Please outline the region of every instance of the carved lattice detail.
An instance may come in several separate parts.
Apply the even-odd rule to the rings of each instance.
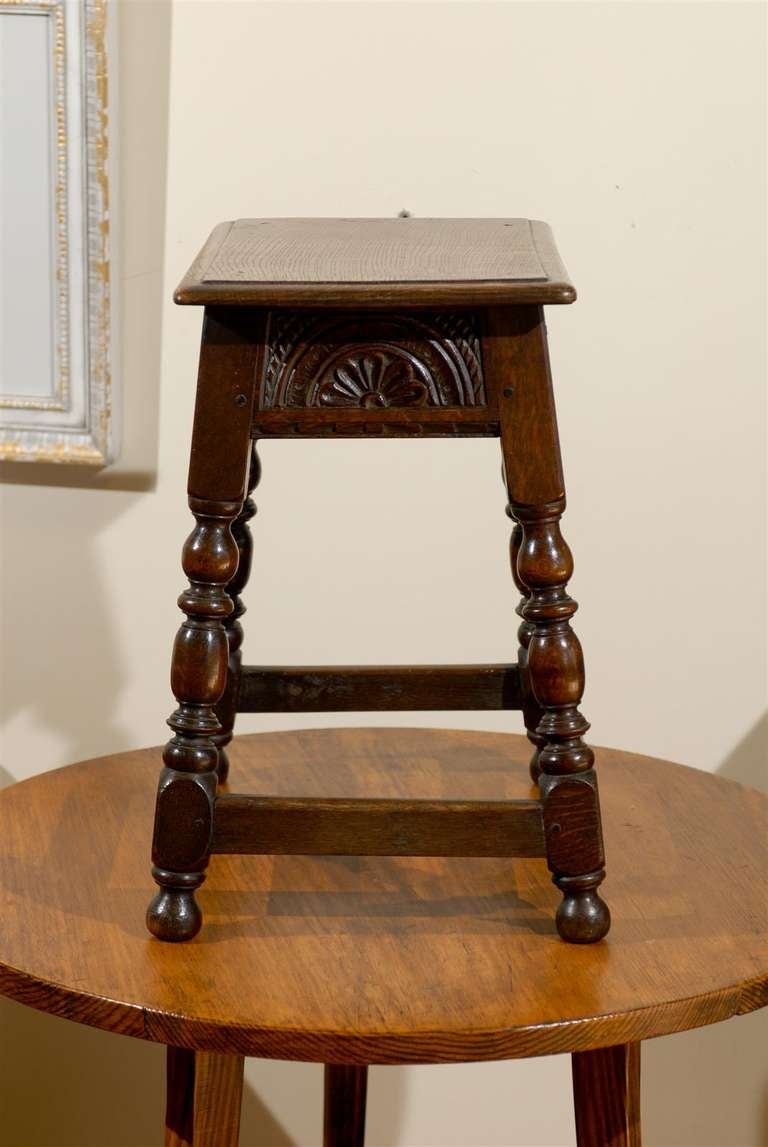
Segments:
[[[476,317],[470,313],[441,313],[425,315],[359,315],[289,312],[273,312],[270,317],[259,401],[260,409],[330,408],[347,409],[397,408],[418,406],[449,407],[484,406],[486,401]]]

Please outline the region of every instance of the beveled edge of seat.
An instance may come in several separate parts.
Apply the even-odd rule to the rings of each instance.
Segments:
[[[465,307],[495,305],[560,305],[573,303],[578,296],[556,249],[551,229],[545,221],[529,220],[536,250],[547,276],[546,280],[485,280],[353,282],[265,282],[205,281],[205,274],[237,221],[226,221],[217,225],[174,292],[174,300],[178,305],[338,308],[434,307],[453,306]]]

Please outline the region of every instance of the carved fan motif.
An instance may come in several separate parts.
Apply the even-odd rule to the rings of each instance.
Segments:
[[[405,357],[382,350],[378,350],[355,358],[349,358],[334,369],[331,376],[318,388],[317,397],[321,406],[379,408],[424,405],[428,402],[429,392],[425,383],[416,377],[414,367]]]
[[[476,316],[468,313],[350,315],[346,313],[275,312],[270,315],[259,401],[259,409],[341,408],[464,407],[486,406],[486,400]]]

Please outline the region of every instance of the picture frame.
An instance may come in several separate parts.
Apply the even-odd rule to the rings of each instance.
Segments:
[[[0,0],[0,460],[71,463],[100,467],[115,460],[118,445],[116,380],[115,376],[113,166],[109,145],[114,134],[114,86],[109,68],[115,58],[113,17],[107,0]]]

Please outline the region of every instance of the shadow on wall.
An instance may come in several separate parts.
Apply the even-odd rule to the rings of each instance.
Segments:
[[[162,1136],[164,1049],[131,1038],[105,1033],[37,1012],[4,999],[0,1003],[0,1077],[4,1081],[0,1098],[0,1122],[4,1147],[160,1147]]]
[[[408,1089],[407,1076],[409,1068],[401,1066],[372,1067],[369,1071],[369,1092],[367,1123],[366,1147],[391,1147],[402,1142],[401,1133]]]
[[[643,1142],[646,1147],[768,1147],[768,1082],[766,1078],[765,1049],[768,1038],[768,1013],[764,1010],[715,1025],[645,1042],[643,1049]]]
[[[95,755],[106,746],[128,744],[130,732],[115,726],[115,708],[125,684],[98,557],[98,537],[132,506],[137,495],[93,491],[85,514],[71,503],[67,491],[29,489],[22,503],[10,499],[2,520],[6,538],[25,538],[24,544],[8,544],[3,555],[3,587],[0,602],[4,634],[0,722],[8,730],[12,722],[31,719],[51,742],[53,760],[72,761]],[[5,759],[4,766],[12,776],[20,777],[39,770],[41,763]],[[31,534],[24,520],[31,515],[43,524],[49,515],[49,526]],[[32,614],[17,607],[20,600],[37,603]]]
[[[768,709],[750,731],[738,744],[717,771],[719,775],[763,791],[768,791]]]
[[[161,1147],[163,1140],[165,1049],[159,1045],[100,1031],[49,1016],[7,1000],[0,1000],[0,1120],[3,1147]],[[248,1085],[243,1096],[241,1147],[298,1147]],[[318,1131],[322,1114],[318,1107]]]
[[[8,1000],[0,1000],[0,1120],[3,1147],[162,1147],[165,1092],[165,1049],[158,1045],[97,1030],[44,1014]],[[282,1090],[284,1101],[312,1105],[306,1113],[303,1143],[319,1143],[322,1136],[321,1066],[250,1061],[265,1095]],[[375,1090],[375,1110],[366,1142],[371,1147],[392,1147],[399,1139],[405,1068],[372,1069],[372,1086]],[[243,1096],[240,1147],[299,1147],[299,1142],[287,1133],[251,1085],[246,1084]]]
[[[764,1052],[768,1042],[768,1009],[720,1024],[646,1042],[643,1049],[643,1105],[644,1141],[648,1147],[768,1147],[768,1066]],[[719,775],[755,788],[766,789],[768,780],[768,711],[739,743],[718,770]]]
[[[250,1084],[244,1096],[241,1147],[318,1147],[322,1139],[323,1097],[323,1065],[249,1060],[246,1064],[246,1076]],[[402,1142],[402,1128],[409,1067],[375,1066],[369,1069],[369,1089],[366,1122],[366,1147],[391,1147]],[[297,1112],[297,1107],[303,1109],[291,1122],[290,1133],[270,1113],[270,1107],[277,1112]]]

